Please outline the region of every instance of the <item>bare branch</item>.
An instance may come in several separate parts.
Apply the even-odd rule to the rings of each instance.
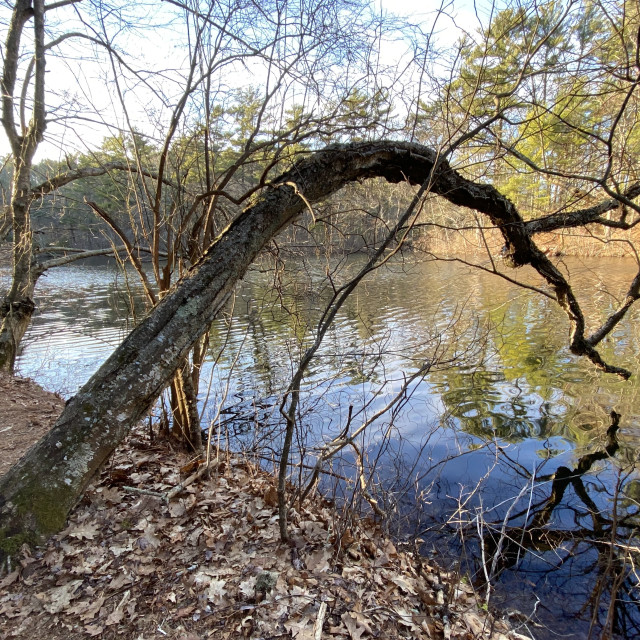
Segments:
[[[42,273],[52,268],[69,264],[76,261],[94,257],[109,255],[113,255],[117,253],[127,251],[126,245],[119,245],[101,249],[91,250],[85,250],[63,247],[46,247],[46,253],[63,252],[68,255],[62,257],[39,262],[36,267]],[[143,248],[140,248],[141,252],[149,252]]]
[[[88,167],[72,170],[53,177],[32,188],[31,195],[34,200],[39,199],[52,192],[74,181],[90,177],[102,176],[111,171],[119,171],[131,173],[136,173],[154,180],[158,180],[158,173],[139,168],[131,164],[119,162],[109,162],[97,167]],[[172,187],[178,188],[172,181],[164,179],[164,183]]]
[[[30,0],[17,0],[13,11],[4,49],[4,59],[2,80],[0,85],[2,104],[2,123],[15,155],[20,154],[21,138],[15,126],[14,107],[14,96],[20,52],[20,43],[24,26],[33,15],[33,11]]]
[[[54,10],[68,5],[75,4],[82,2],[82,0],[60,0],[59,2],[55,2],[51,4],[45,5],[44,8],[45,12],[50,10]]]
[[[532,234],[544,233],[566,228],[580,227],[592,223],[597,223],[616,228],[629,229],[637,223],[626,223],[606,220],[600,217],[605,213],[620,209],[623,203],[618,199],[613,198],[588,208],[568,212],[564,211],[541,218],[534,219],[525,223],[527,231]],[[619,196],[627,201],[637,198],[640,194],[640,183],[636,183]]]
[[[151,304],[155,305],[158,301],[154,290],[142,266],[142,264],[137,254],[137,249],[130,242],[126,234],[112,217],[98,205],[94,202],[84,200],[90,206],[96,214],[106,222],[118,236],[124,244],[129,260],[136,270],[143,284],[145,292]]]

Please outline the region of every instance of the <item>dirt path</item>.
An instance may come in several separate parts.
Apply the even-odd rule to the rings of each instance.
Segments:
[[[58,396],[43,389],[32,380],[10,376],[0,371],[0,477],[26,452],[26,450],[47,432],[64,407],[64,400]]]

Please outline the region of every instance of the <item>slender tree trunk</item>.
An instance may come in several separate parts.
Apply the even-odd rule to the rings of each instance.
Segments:
[[[194,386],[192,366],[187,360],[174,375],[170,388],[171,395],[170,402],[173,421],[172,429],[179,438],[187,450],[197,452],[202,449],[202,441],[201,428],[198,409],[198,387]]]
[[[11,213],[13,234],[13,283],[0,309],[0,369],[13,369],[19,344],[29,324],[34,308],[32,297],[37,279],[40,274],[32,269],[32,239],[29,217],[29,211],[32,197],[30,180],[33,157],[46,127],[45,106],[45,42],[44,0],[17,0],[14,5],[4,46],[2,77],[0,81],[2,116],[1,120],[4,131],[11,145],[14,168],[10,209]],[[24,28],[29,21],[33,21],[33,49],[34,63],[33,86],[33,106],[29,126],[19,125],[15,122],[16,101],[16,85],[20,55],[20,45]]]
[[[31,167],[29,162],[23,162],[15,168],[11,200],[11,205],[13,236],[13,262],[12,285],[3,301],[0,311],[0,369],[13,371],[19,345],[30,323],[34,309],[33,294],[40,272],[32,266],[32,237],[29,212],[31,198],[30,189],[30,179]]]

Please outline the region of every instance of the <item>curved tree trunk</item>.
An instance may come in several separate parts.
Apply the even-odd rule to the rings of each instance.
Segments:
[[[63,527],[67,515],[99,467],[123,439],[131,425],[145,415],[197,341],[223,307],[234,288],[263,247],[307,206],[299,194],[312,203],[328,196],[349,182],[380,176],[392,182],[408,181],[419,185],[430,179],[430,190],[459,205],[467,206],[486,214],[506,238],[504,254],[514,265],[532,264],[556,291],[556,297],[572,321],[571,346],[575,353],[583,353],[606,368],[584,334],[582,316],[568,283],[535,245],[514,205],[490,186],[472,183],[450,168],[434,151],[415,143],[385,142],[331,146],[301,161],[266,188],[256,204],[242,212],[219,237],[190,272],[129,335],[70,402],[54,426],[0,481],[0,547],[5,555],[14,551],[24,542],[35,542]]]

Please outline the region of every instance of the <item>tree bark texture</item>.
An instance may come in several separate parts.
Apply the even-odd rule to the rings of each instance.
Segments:
[[[430,190],[458,205],[469,207],[486,215],[500,230],[505,240],[504,255],[512,266],[532,264],[555,290],[558,300],[572,320],[571,339],[580,346],[589,342],[584,336],[581,312],[566,281],[534,243],[514,205],[491,186],[470,182],[439,159],[434,151],[417,143],[384,142],[330,146],[299,162],[265,188],[256,203],[243,211],[221,234],[192,269],[136,327],[66,407],[49,434],[40,441],[0,480],[0,547],[5,555],[18,549],[23,542],[33,543],[58,530],[95,472],[125,436],[129,428],[146,413],[180,367],[192,346],[208,328],[262,248],[307,207],[300,194],[311,204],[327,197],[348,183],[380,176],[391,182],[407,181],[419,185],[430,179]]]
[[[30,197],[30,163],[25,162],[14,170],[11,201],[12,226],[14,239],[13,246],[13,267],[11,287],[2,303],[0,311],[0,368],[13,370],[18,347],[30,322],[34,310],[33,295],[38,275],[32,271],[32,238],[29,215]]]

